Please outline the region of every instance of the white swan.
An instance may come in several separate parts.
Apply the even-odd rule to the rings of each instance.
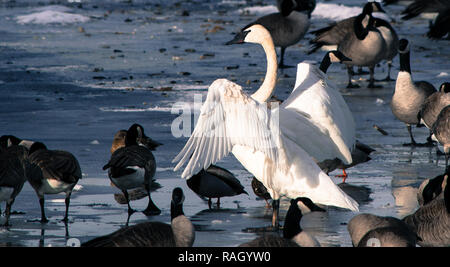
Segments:
[[[334,83],[327,79],[326,72],[327,68],[331,62],[339,62],[342,61],[337,58],[331,61],[329,57],[336,57],[334,53],[328,52],[325,56],[323,61],[325,64],[321,64],[320,68],[312,64],[302,62],[297,65],[297,75],[294,89],[290,96],[279,107],[308,114],[316,125],[319,125],[327,130],[331,138],[338,148],[340,152],[335,156],[346,164],[350,164],[352,160],[351,150],[355,147],[355,124],[353,116],[347,104]],[[328,59],[328,66],[325,66]],[[302,136],[297,136],[297,138],[302,138]]]
[[[239,43],[247,42],[261,44],[266,52],[267,64],[267,71],[265,79],[260,89],[250,97],[243,92],[241,86],[225,79],[219,79],[213,82],[210,86],[196,126],[185,146],[172,162],[178,162],[174,169],[175,172],[188,162],[181,176],[187,178],[223,158],[231,151],[244,167],[263,183],[274,200],[274,206],[273,227],[278,225],[277,216],[279,198],[284,197],[294,199],[298,197],[306,197],[317,203],[345,208],[358,211],[358,204],[333,183],[329,176],[322,172],[318,166],[307,152],[296,143],[298,139],[290,139],[293,133],[285,134],[294,128],[286,129],[283,125],[297,125],[296,135],[300,136],[305,135],[303,142],[311,144],[328,145],[326,149],[316,148],[318,156],[328,156],[328,148],[332,150],[337,149],[326,131],[317,126],[307,117],[298,112],[281,107],[269,111],[264,103],[271,95],[275,87],[277,67],[275,48],[269,32],[262,25],[253,25],[236,36],[234,42]],[[280,118],[277,126],[276,117]]]

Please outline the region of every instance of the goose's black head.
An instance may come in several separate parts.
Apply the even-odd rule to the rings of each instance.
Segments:
[[[184,215],[183,208],[183,204],[185,197],[183,191],[180,187],[175,187],[177,188],[174,188],[172,193],[171,208],[171,218],[173,219],[181,215]]]
[[[290,206],[286,215],[285,219],[285,223],[283,229],[283,237],[290,239],[301,232],[302,230],[300,226],[300,221],[302,217],[302,211],[299,206],[299,203],[306,214],[308,212],[319,211],[324,212],[325,210],[321,208],[316,205],[308,198],[302,197],[290,200]]]
[[[32,142],[34,143],[30,146],[29,151],[30,156],[33,152],[40,150],[47,150],[47,147],[41,142]]]
[[[449,93],[450,91],[450,82],[445,82],[441,84],[439,91],[445,93]]]
[[[313,11],[314,10],[316,5],[316,1],[314,0],[277,0],[277,7],[279,11],[284,17],[289,16],[292,11],[297,11],[299,12],[306,11],[308,14],[309,17]]]
[[[135,123],[127,130],[125,141],[126,146],[135,145],[144,145],[145,147],[147,137],[144,132],[144,128],[139,124]]]
[[[22,140],[12,135],[4,135],[0,137],[0,148],[6,148],[12,145],[19,145],[19,144]]]
[[[402,39],[400,40],[399,41],[399,47],[398,49],[399,53],[404,54],[409,52],[410,50],[410,45],[408,40],[406,39]]]
[[[368,2],[364,5],[362,13],[364,14],[368,14],[370,15],[374,12],[380,12],[385,13],[384,9],[382,8],[380,3],[379,2],[371,1],[372,2]]]

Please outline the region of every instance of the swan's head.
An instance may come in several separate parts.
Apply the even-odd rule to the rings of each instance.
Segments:
[[[345,56],[342,52],[335,50],[333,51],[329,51],[327,54],[327,55],[332,63],[340,63],[345,62],[352,61],[351,59]]]
[[[266,28],[259,24],[254,24],[245,28],[240,32],[235,35],[234,39],[226,43],[226,45],[237,44],[248,43],[252,43],[261,44],[266,40],[270,39],[272,42],[272,40],[271,36],[269,32]]]
[[[450,84],[449,82],[445,82],[441,84],[439,91],[445,93],[449,93],[450,91]]]
[[[406,39],[402,39],[400,40],[399,41],[399,47],[398,49],[399,53],[404,54],[409,52],[410,50],[410,45],[408,40]]]

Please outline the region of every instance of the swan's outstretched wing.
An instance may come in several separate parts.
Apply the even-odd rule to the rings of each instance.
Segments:
[[[184,163],[189,162],[182,174],[182,178],[188,178],[197,173],[202,169],[206,169],[211,165],[223,158],[229,153],[234,145],[244,145],[256,150],[263,152],[267,157],[277,162],[277,139],[273,137],[272,130],[270,126],[271,120],[271,114],[267,109],[266,105],[260,104],[245,94],[240,86],[232,82],[225,79],[218,79],[209,87],[207,97],[202,107],[198,121],[192,134],[185,146],[178,155],[174,158],[173,162],[179,161],[173,171],[177,171]]]
[[[298,66],[296,84],[294,89],[289,98],[284,101],[281,107],[286,109],[309,114],[314,123],[328,130],[330,136],[338,148],[338,152],[331,158],[325,158],[330,159],[336,157],[342,160],[346,164],[352,163],[351,151],[355,144],[355,124],[353,116],[342,96],[332,82],[328,81],[325,74],[316,67],[306,63],[300,63]],[[307,149],[305,150],[317,159],[318,158]],[[296,128],[296,125],[287,125],[287,127]]]

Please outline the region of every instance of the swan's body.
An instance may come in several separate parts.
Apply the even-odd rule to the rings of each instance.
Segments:
[[[313,142],[322,145],[327,142],[326,148],[337,149],[329,136],[305,116],[294,111],[281,107],[268,110],[265,103],[270,97],[275,85],[277,67],[275,49],[269,32],[263,27],[259,25],[254,25],[236,36],[242,42],[249,42],[260,43],[266,52],[268,63],[266,77],[260,89],[250,97],[244,93],[239,85],[225,79],[219,79],[213,82],[209,88],[207,97],[201,109],[201,113],[194,131],[184,147],[174,160],[179,161],[174,170],[178,170],[184,163],[188,163],[181,176],[187,178],[223,158],[231,151],[245,168],[264,184],[273,199],[278,201],[280,197],[296,198],[301,196],[310,198],[313,202],[357,210],[358,204],[335,185],[331,180],[317,165],[308,153],[295,141],[299,139],[291,139],[286,132],[292,131],[294,123],[297,128],[296,136],[306,134],[315,138],[311,140],[303,140],[316,150],[315,160],[321,160],[318,156],[328,158],[329,151],[314,147]],[[289,125],[290,129],[284,126]]]
[[[338,146],[339,152],[335,157],[327,158],[328,159],[338,158],[346,164],[351,164],[352,160],[351,151],[355,144],[355,124],[353,116],[344,99],[333,82],[328,79],[325,73],[312,64],[304,63],[299,63],[297,69],[297,77],[294,89],[290,96],[279,107],[308,114],[316,125],[319,125],[327,130],[334,143]]]

